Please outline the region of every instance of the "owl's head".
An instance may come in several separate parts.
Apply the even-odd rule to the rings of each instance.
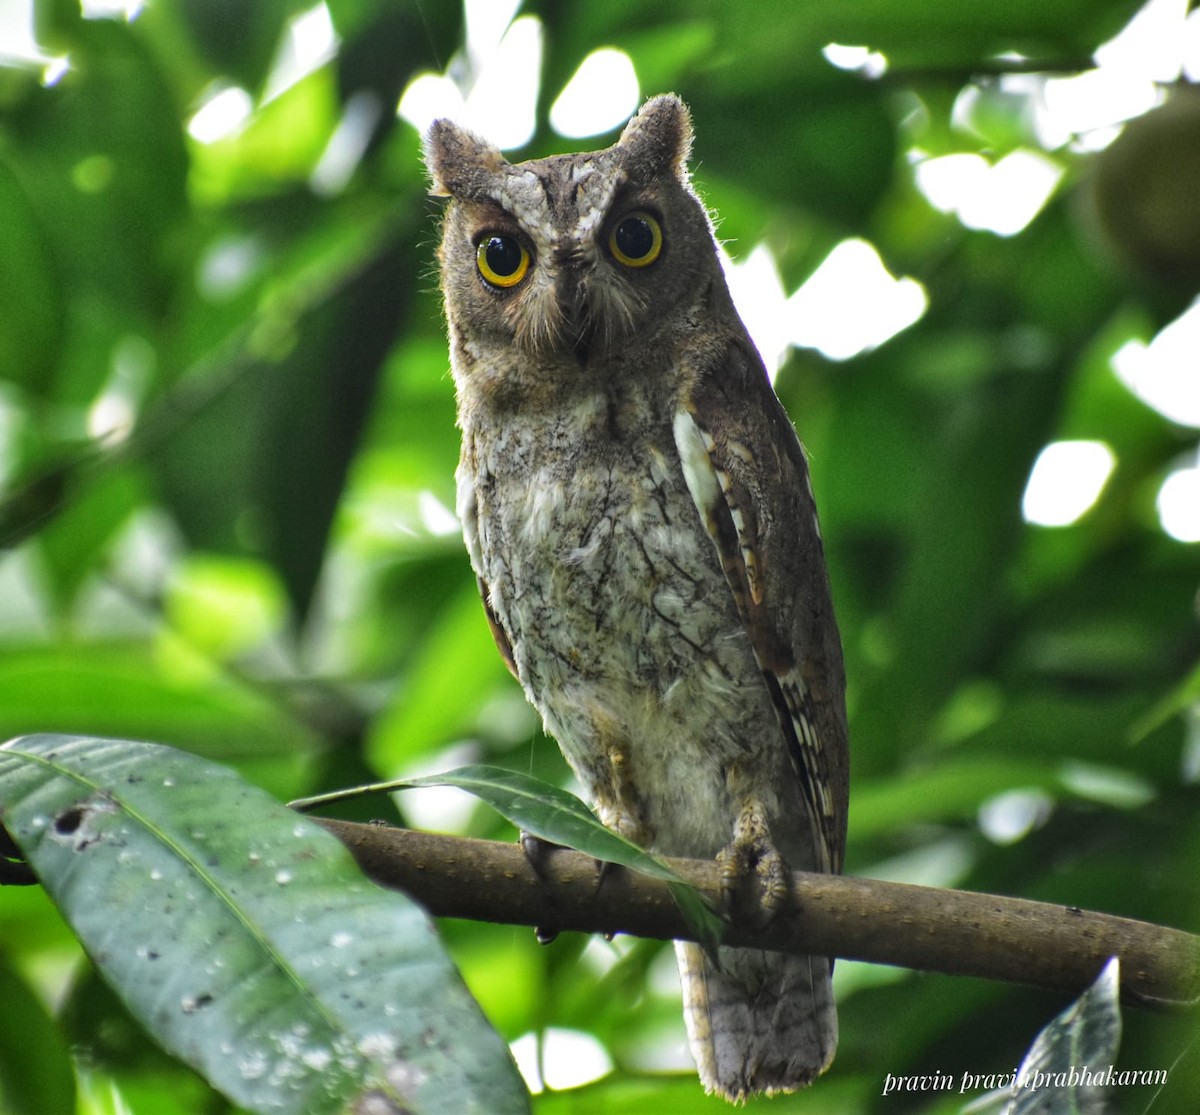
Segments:
[[[434,122],[426,138],[425,153],[435,195],[449,197],[440,256],[447,309],[453,331],[476,346],[508,345],[543,360],[559,356],[584,364],[629,344],[634,336],[644,345],[685,298],[690,306],[719,272],[708,215],[691,189],[686,165],[692,136],[688,109],[676,96],[663,94],[648,101],[628,124],[616,144],[604,150],[509,164],[495,147],[446,119]]]

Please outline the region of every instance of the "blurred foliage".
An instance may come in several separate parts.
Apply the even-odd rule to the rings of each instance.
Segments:
[[[271,84],[281,45],[312,0],[150,0],[135,18],[83,18],[73,0],[39,0],[34,19],[41,50],[68,68],[10,62],[0,76],[0,738],[35,730],[153,739],[228,762],[281,797],[482,761],[566,782],[565,766],[496,656],[453,521],[454,407],[432,265],[437,208],[425,199],[416,131],[390,110],[413,76],[447,70],[470,87],[462,12],[449,0],[326,0],[336,40],[330,57],[281,90]],[[970,230],[915,189],[912,153],[1002,155],[1037,146],[1026,98],[996,79],[1005,68],[1073,74],[1137,11],[1131,0],[881,0],[854,4],[541,0],[521,8],[542,20],[545,46],[532,155],[579,146],[548,129],[548,108],[584,56],[601,45],[628,51],[645,95],[673,88],[694,107],[699,184],[735,257],[766,241],[793,291],[843,238],[868,238],[893,272],[918,278],[931,300],[922,321],[874,350],[841,364],[795,349],[777,383],[811,454],[851,684],[853,782],[848,871],[1052,900],[1195,929],[1200,918],[1197,760],[1200,550],[1162,532],[1153,500],[1197,436],[1134,399],[1112,373],[1110,358],[1127,340],[1148,340],[1196,296],[1195,229],[1163,236],[1163,219],[1195,220],[1194,180],[1160,115],[1140,157],[1134,120],[1111,157],[1060,146],[1049,154],[1065,175],[1049,205],[1017,236]],[[445,922],[443,936],[486,1012],[506,1038],[564,1028],[594,1035],[617,1068],[600,1082],[539,1099],[541,1112],[717,1111],[688,1072],[671,952],[649,942],[561,940],[544,950],[523,929]],[[84,1112],[227,1111],[200,1081],[136,1041],[44,896],[0,893],[0,1110],[54,1112],[73,1101]],[[880,1095],[885,1074],[1010,1072],[1063,1000],[1017,988],[839,964],[842,1044],[831,1073],[808,1093],[769,1105],[782,1111],[958,1110],[958,1097]],[[1060,437],[1104,440],[1119,462],[1097,506],[1072,526],[1050,530],[1023,522],[1020,496],[1039,450]],[[1120,1065],[1172,1071],[1162,1111],[1200,1091],[1191,1023],[1127,1012]],[[198,110],[223,88],[238,87],[252,109],[241,127],[204,141],[188,131]],[[889,61],[878,81],[832,68],[820,52],[828,42],[870,45]],[[512,835],[487,809],[455,800],[432,823],[483,836]],[[327,174],[330,145],[348,116],[369,125],[344,182]],[[989,838],[979,819],[1006,802],[1029,806],[1030,826],[1009,843]],[[433,791],[399,800],[415,824],[446,802]],[[1147,183],[1153,167],[1152,226],[1125,220]],[[1120,1110],[1143,1110],[1151,1097],[1135,1089],[1116,1097]]]

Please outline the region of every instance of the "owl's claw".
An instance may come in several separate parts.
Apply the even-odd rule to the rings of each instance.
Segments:
[[[620,865],[609,861],[596,859],[595,862],[597,873],[596,893],[598,894],[607,879],[613,876],[619,869]]]
[[[595,895],[598,896],[606,880],[616,874],[620,869],[620,865],[609,861],[595,860],[597,872],[597,879]],[[604,939],[609,942],[613,941],[615,937],[615,931],[606,931],[603,935]]]
[[[563,846],[542,839],[524,830],[520,830],[518,840],[527,861],[537,877],[545,882],[546,876],[546,857],[548,853]],[[620,867],[616,863],[595,859],[595,865],[597,874],[596,893],[598,894],[605,881]],[[540,926],[535,928],[535,936],[539,944],[549,944],[560,934],[558,929],[548,929]],[[611,940],[611,935],[605,935]]]
[[[757,805],[751,804],[742,810],[735,825],[733,842],[717,855],[722,895],[726,908],[735,916],[748,914],[754,924],[767,924],[785,907],[790,893],[790,870],[786,862],[771,842],[768,828]]]
[[[539,879],[544,880],[546,876],[545,867],[547,853],[561,846],[545,840],[525,830],[519,830],[518,841],[526,860]]]
[[[538,878],[544,881],[546,877],[545,861],[548,851],[561,847],[524,830],[520,830],[518,840],[526,860]],[[542,945],[547,945],[553,942],[559,934],[559,929],[537,926],[534,931],[537,942]]]

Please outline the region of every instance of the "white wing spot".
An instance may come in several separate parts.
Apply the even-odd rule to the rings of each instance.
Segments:
[[[681,410],[676,413],[673,424],[673,432],[686,484],[694,502],[706,522],[711,519],[711,511],[722,497],[717,473],[712,463],[706,442],[711,444],[711,440],[700,428],[688,410]]]

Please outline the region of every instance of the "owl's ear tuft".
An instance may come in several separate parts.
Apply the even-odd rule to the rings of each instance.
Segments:
[[[494,176],[508,164],[497,148],[487,141],[447,119],[437,119],[430,127],[423,141],[424,159],[431,178],[431,195],[441,197],[477,198],[487,195],[486,185],[494,181]]]
[[[669,173],[682,180],[687,178],[687,164],[692,142],[692,128],[689,110],[676,94],[662,94],[648,100],[626,126],[616,146],[624,152],[626,169],[635,180],[649,180]]]

